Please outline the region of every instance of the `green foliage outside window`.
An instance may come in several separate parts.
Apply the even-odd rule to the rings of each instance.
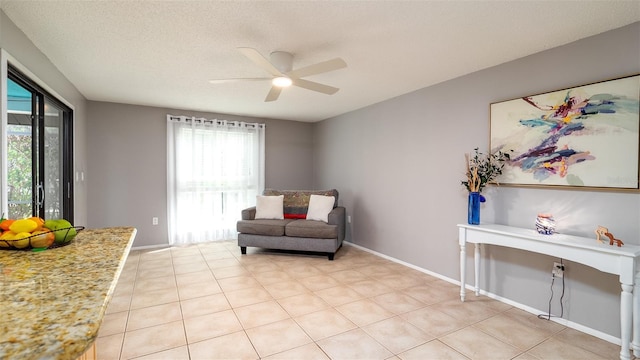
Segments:
[[[8,197],[8,203],[9,213],[7,217],[15,219],[30,217],[32,213],[32,173],[31,169],[32,159],[32,139],[30,126],[10,125],[11,128],[7,137],[8,181],[9,186]]]

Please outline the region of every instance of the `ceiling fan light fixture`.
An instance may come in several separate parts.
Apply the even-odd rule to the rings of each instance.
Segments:
[[[292,85],[292,81],[291,78],[284,76],[279,76],[272,79],[272,84],[273,86],[282,87],[288,87]]]

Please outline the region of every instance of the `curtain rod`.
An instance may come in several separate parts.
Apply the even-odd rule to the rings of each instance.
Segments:
[[[177,122],[186,122],[207,123],[221,125],[241,126],[245,126],[257,128],[265,128],[266,124],[256,123],[251,123],[240,121],[235,121],[212,119],[200,118],[167,114],[167,120]]]

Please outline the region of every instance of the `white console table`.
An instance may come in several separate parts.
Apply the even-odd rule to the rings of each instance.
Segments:
[[[459,224],[460,266],[461,286],[460,297],[463,302],[465,298],[466,274],[466,243],[474,243],[475,291],[476,297],[479,293],[480,249],[481,244],[492,244],[544,254],[584,264],[604,272],[618,275],[622,286],[621,299],[621,348],[620,359],[625,360],[630,360],[630,346],[636,357],[640,357],[640,246],[632,245],[610,246],[607,238],[605,245],[595,241],[595,233],[593,238],[580,237],[561,234],[547,235],[540,235],[533,229],[526,229],[494,224],[471,225]],[[630,342],[633,331],[633,343]]]

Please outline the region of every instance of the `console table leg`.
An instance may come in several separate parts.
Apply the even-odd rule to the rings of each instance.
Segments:
[[[640,358],[640,272],[637,272],[635,279],[635,286],[634,286],[632,299],[633,303],[632,307],[633,315],[633,340],[632,345],[634,357]]]
[[[460,241],[460,287],[461,285],[460,293],[460,297],[462,302],[466,301],[465,300],[466,273],[466,243],[462,237],[459,241]]]
[[[621,296],[621,345],[620,360],[630,360],[630,348],[632,324],[632,315],[633,285],[627,284],[621,284],[622,289]]]
[[[475,244],[474,257],[474,268],[475,274],[474,272],[475,290],[475,295],[479,297],[479,285],[480,263],[480,248],[481,244],[477,243]]]

